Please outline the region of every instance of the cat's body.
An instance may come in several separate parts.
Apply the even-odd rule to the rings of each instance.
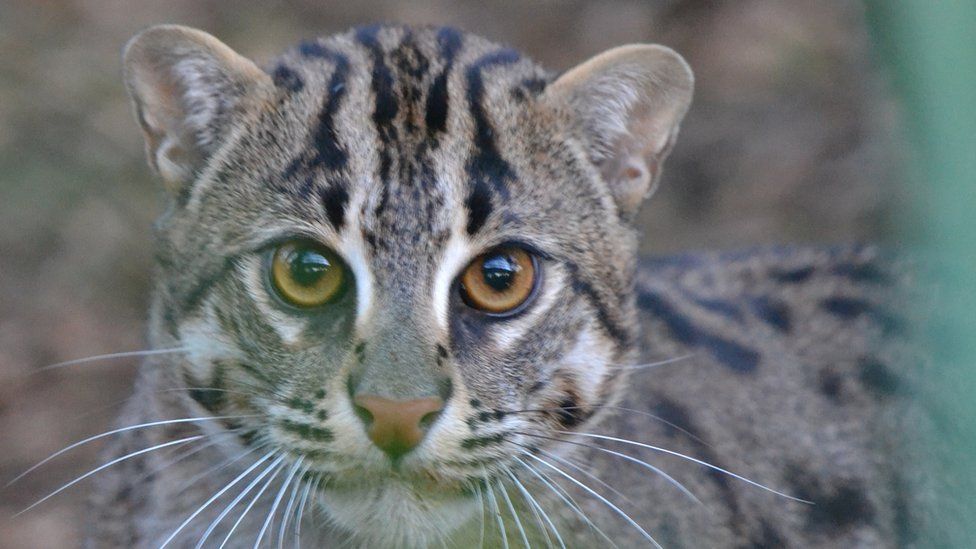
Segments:
[[[212,419],[127,431],[108,453],[113,458],[186,439],[121,461],[99,485],[91,544],[97,547],[193,546],[206,535],[208,547],[229,536],[230,547],[295,543],[296,510],[308,508],[300,527],[302,546],[500,546],[500,526],[511,543],[579,547],[649,545],[651,536],[664,547],[886,547],[911,543],[910,480],[899,475],[902,448],[896,422],[908,358],[904,321],[890,307],[905,281],[867,248],[822,251],[791,249],[680,257],[637,264],[631,219],[656,180],[690,96],[691,76],[680,57],[660,47],[634,46],[611,51],[555,79],[511,51],[449,29],[367,28],[298,47],[264,73],[205,34],[167,26],[141,34],[127,50],[127,74],[152,161],[173,191],[173,203],[159,225],[158,276],[150,330],[154,347],[182,349],[147,361],[121,425],[214,415]],[[281,246],[298,236],[335,250],[348,266],[349,291],[305,311],[283,303],[275,266]],[[518,304],[487,315],[460,276],[473,259],[501,257],[533,257],[518,268],[537,277]],[[433,405],[417,426],[403,424],[399,411]],[[674,481],[642,464],[580,445],[601,446],[661,468]],[[663,449],[640,448],[596,436],[631,440]],[[389,420],[377,402],[400,406]]]

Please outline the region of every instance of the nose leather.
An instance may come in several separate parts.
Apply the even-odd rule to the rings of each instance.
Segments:
[[[366,420],[367,426],[367,434],[374,444],[392,457],[397,458],[408,452],[418,445],[426,434],[426,429],[423,423],[426,416],[436,413],[443,409],[444,403],[441,398],[432,397],[409,400],[397,400],[368,394],[356,396],[353,401],[356,406],[368,412],[369,416]]]

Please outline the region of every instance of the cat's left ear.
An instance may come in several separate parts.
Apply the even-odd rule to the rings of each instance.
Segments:
[[[209,158],[224,141],[238,119],[270,96],[273,89],[271,78],[251,61],[238,54],[214,37],[202,31],[175,25],[160,25],[148,29],[133,37],[124,49],[123,60],[125,81],[144,135],[149,163],[162,177],[168,190],[175,193],[194,179]]]
[[[679,125],[691,102],[694,78],[691,69],[681,56],[669,48],[657,45],[631,45],[615,48],[598,55],[566,72],[546,88],[542,99],[558,110],[567,110],[575,131],[593,162],[600,170],[624,216],[630,218],[636,213],[644,199],[653,192],[664,161],[675,140]]]

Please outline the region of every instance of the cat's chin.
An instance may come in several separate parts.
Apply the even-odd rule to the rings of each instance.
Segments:
[[[473,518],[482,509],[479,499],[469,491],[459,490],[455,487],[440,489],[430,485],[421,486],[395,479],[389,479],[382,482],[363,484],[353,487],[338,487],[320,492],[317,502],[333,524],[367,547],[423,547],[437,545]]]

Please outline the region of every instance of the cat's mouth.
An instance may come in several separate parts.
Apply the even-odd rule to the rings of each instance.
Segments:
[[[481,508],[480,492],[483,485],[474,480],[449,482],[421,475],[392,473],[376,475],[360,475],[337,475],[317,488],[316,498],[320,507],[336,525],[373,546],[413,546],[428,545],[429,540],[446,537],[474,516]]]

